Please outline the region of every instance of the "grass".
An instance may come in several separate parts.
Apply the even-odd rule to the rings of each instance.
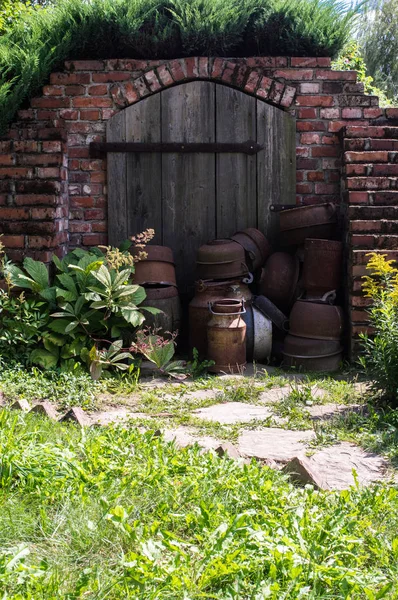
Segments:
[[[305,56],[336,56],[349,38],[360,8],[347,8],[346,3],[334,0],[212,0],[58,0],[54,4],[26,15],[0,37],[0,130],[4,131],[17,109],[33,95],[39,92],[51,72],[62,67],[65,59],[130,58],[154,59],[198,55],[223,56],[278,55]]]
[[[180,449],[149,433],[141,434],[134,428],[97,428],[83,431],[72,425],[50,423],[38,416],[16,414],[6,410],[0,412],[0,590],[6,600],[101,599],[177,600],[210,599],[229,600],[336,599],[355,600],[398,597],[398,491],[392,487],[354,488],[344,492],[316,492],[312,487],[296,488],[280,473],[254,463],[245,465],[208,453],[202,454],[198,448]]]

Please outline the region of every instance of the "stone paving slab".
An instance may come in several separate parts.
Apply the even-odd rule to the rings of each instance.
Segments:
[[[333,403],[327,403],[329,404],[306,406],[305,408],[309,413],[313,420],[327,420],[339,415],[343,416],[353,412],[358,413],[365,409],[363,406],[358,404],[346,405],[339,404]]]
[[[218,448],[222,444],[222,440],[219,440],[210,436],[198,436],[194,435],[196,429],[182,426],[177,428],[169,430],[164,430],[163,435],[165,441],[175,441],[177,446],[184,447],[191,446],[196,443],[205,450],[209,450]]]
[[[226,425],[240,423],[246,423],[255,420],[263,420],[273,416],[273,413],[266,407],[240,402],[226,402],[195,410],[192,414],[194,414],[207,421],[215,422]]]
[[[306,458],[312,469],[321,474],[323,482],[322,488],[329,489],[344,490],[355,484],[353,469],[355,469],[359,484],[365,486],[377,481],[384,480],[390,478],[390,465],[384,458],[379,455],[373,453],[367,452],[354,444],[347,442],[343,442],[324,448],[318,451],[313,455]]]
[[[118,407],[116,408],[112,408],[103,411],[93,412],[88,415],[92,424],[97,425],[101,425],[105,426],[114,423],[122,423],[128,421],[132,419],[151,419],[150,415],[143,413],[137,412],[133,412],[125,407]]]
[[[300,431],[285,430],[278,428],[267,428],[258,430],[244,430],[239,437],[238,444],[239,451],[243,456],[254,457],[260,459],[269,459],[283,463],[287,462],[299,454],[306,452],[306,443],[313,439],[315,435],[314,431],[310,430]]]

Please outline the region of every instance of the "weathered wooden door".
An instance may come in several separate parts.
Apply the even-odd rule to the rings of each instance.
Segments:
[[[257,227],[272,239],[275,233],[275,220],[268,207],[272,203],[295,204],[295,121],[289,114],[239,91],[213,82],[197,81],[170,88],[143,100],[112,117],[108,123],[107,142],[175,142],[179,143],[244,142],[252,139],[265,147],[255,155],[240,153],[113,153],[108,154],[108,202],[109,240],[112,246],[149,227],[156,230],[155,242],[172,248],[175,256],[178,283],[182,292],[187,291],[194,280],[196,252],[200,245],[216,238],[228,237],[238,230],[248,227]]]

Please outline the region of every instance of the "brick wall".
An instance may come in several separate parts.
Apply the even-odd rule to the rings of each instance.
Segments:
[[[66,62],[64,71],[52,74],[41,96],[31,99],[29,108],[19,111],[18,117],[0,143],[0,231],[11,258],[19,260],[26,254],[49,262],[53,251],[62,256],[69,248],[79,245],[87,247],[107,243],[107,215],[106,160],[89,158],[89,142],[105,141],[107,120],[120,110],[166,87],[197,79],[218,81],[246,92],[291,113],[297,121],[297,203],[340,202],[343,182],[343,148],[341,136],[346,127],[391,124],[398,124],[397,109],[380,109],[377,97],[365,95],[354,71],[331,71],[329,58],[254,57],[243,59],[226,59],[201,57],[167,61],[120,60]],[[383,217],[395,221],[395,209],[393,205],[378,211],[376,218],[366,218],[361,214],[360,221],[369,221],[368,225],[357,225],[356,207],[364,202],[363,190],[350,188],[348,216],[353,221],[348,239],[352,251],[366,244],[382,249],[388,242],[390,251],[396,249],[394,237],[386,241],[380,223]],[[369,180],[381,178],[380,191],[390,184],[396,171],[395,159],[389,156],[386,164],[379,156],[379,163],[365,167]],[[353,186],[354,176],[363,177],[365,165],[352,163],[346,153],[345,173]],[[349,278],[351,296],[357,292],[358,283],[350,269]],[[353,269],[357,268],[356,258],[351,257]],[[376,138],[375,145],[363,149],[378,150]],[[371,205],[373,196],[367,195],[367,205]],[[357,227],[370,227],[372,232],[361,230]]]

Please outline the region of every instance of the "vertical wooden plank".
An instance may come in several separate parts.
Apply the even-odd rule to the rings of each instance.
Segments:
[[[148,228],[153,228],[155,232],[154,243],[162,244],[161,176],[161,153],[128,153],[126,157],[127,179],[127,227],[129,236],[134,235]],[[160,94],[156,94],[130,107],[125,110],[126,120],[126,140],[130,142],[161,142],[160,103]]]
[[[110,245],[117,246],[128,237],[127,220],[126,160],[126,154],[120,153],[109,153],[107,157],[107,176],[108,198],[108,241]],[[107,142],[121,142],[126,141],[125,112],[120,112],[111,118],[107,124]]]
[[[270,212],[269,207],[271,203],[295,204],[296,164],[295,119],[289,114],[262,101],[257,100],[257,142],[264,145],[264,149],[257,154],[257,174],[258,198],[257,209],[259,229],[265,233],[271,242],[275,242],[279,228],[279,218],[277,214]]]
[[[195,277],[196,254],[200,245],[215,238],[215,155],[206,153],[178,154],[162,154],[163,229],[164,244],[171,247],[175,254],[177,280],[181,293],[191,293]],[[215,142],[215,83],[201,81],[181,85],[161,92],[162,142]]]
[[[228,237],[238,230],[248,227],[256,227],[257,223],[256,197],[257,193],[256,170],[256,157],[238,153],[221,153],[216,155],[216,176],[217,238]],[[242,142],[256,139],[256,99],[237,90],[221,85],[216,85],[216,142]]]

